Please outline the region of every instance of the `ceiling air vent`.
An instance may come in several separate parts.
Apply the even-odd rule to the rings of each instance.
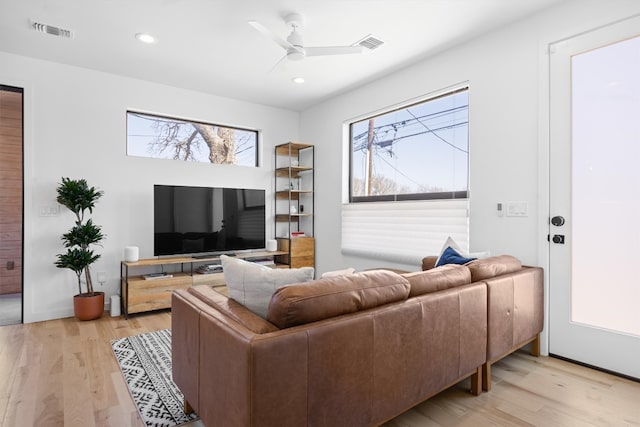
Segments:
[[[35,31],[55,36],[65,38],[73,38],[74,35],[72,30],[65,29],[58,27],[37,22],[31,20],[31,26]]]
[[[367,49],[373,50],[384,44],[384,42],[378,39],[377,39],[371,35],[369,35],[364,38],[356,43],[355,45],[359,45]]]

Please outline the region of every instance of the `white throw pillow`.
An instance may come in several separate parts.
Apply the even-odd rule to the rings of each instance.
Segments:
[[[229,292],[229,296],[261,317],[266,318],[270,299],[277,289],[285,285],[310,281],[314,279],[314,267],[283,269],[272,268],[240,259],[222,255],[221,259],[225,281]]]
[[[345,269],[326,272],[321,275],[321,278],[323,278],[341,276],[352,274],[355,272],[355,268],[349,268]]]

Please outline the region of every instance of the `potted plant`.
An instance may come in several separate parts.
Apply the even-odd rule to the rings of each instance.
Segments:
[[[104,310],[104,292],[94,292],[90,270],[90,266],[102,256],[95,253],[89,246],[99,244],[104,238],[101,227],[93,223],[90,218],[85,221],[85,211],[92,212],[96,202],[104,193],[94,187],[89,187],[85,179],[74,180],[63,177],[61,182],[57,188],[57,202],[71,210],[76,215],[76,221],[74,227],[62,236],[62,241],[67,251],[62,254],[57,254],[56,267],[61,268],[69,268],[76,274],[78,282],[78,294],[74,296],[74,314],[80,320],[92,320],[100,317]],[[82,280],[83,272],[86,285],[86,292],[82,292]]]

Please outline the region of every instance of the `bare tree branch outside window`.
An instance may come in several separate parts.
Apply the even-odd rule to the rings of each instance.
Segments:
[[[133,112],[129,111],[127,115],[127,155],[136,156],[222,164],[231,164],[245,166],[257,167],[257,145],[258,133],[254,130],[235,128]]]

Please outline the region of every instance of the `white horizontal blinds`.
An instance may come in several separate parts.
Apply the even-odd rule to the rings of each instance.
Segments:
[[[447,237],[451,236],[464,252],[468,252],[468,206],[468,199],[363,203],[344,204],[342,208],[342,254],[360,256],[402,263],[420,265],[421,259],[428,255],[438,255]]]

